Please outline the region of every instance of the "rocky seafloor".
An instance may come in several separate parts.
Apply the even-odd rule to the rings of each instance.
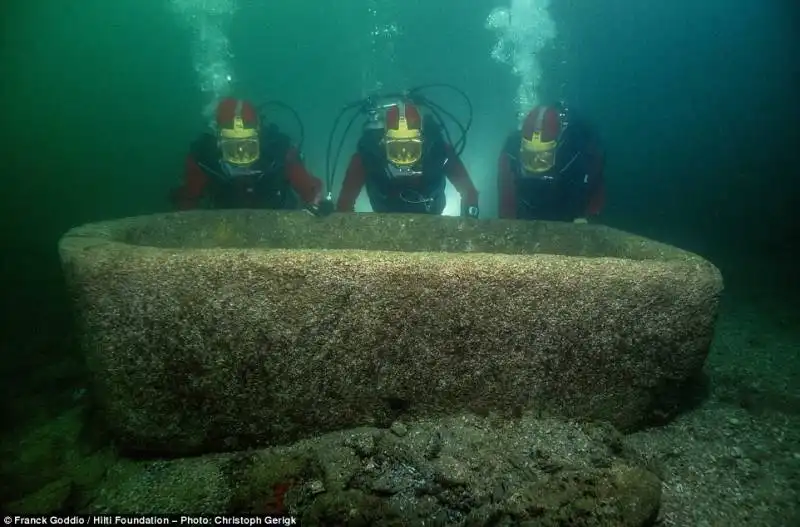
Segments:
[[[45,337],[30,347],[25,361],[5,366],[3,375],[25,376],[27,383],[4,384],[3,420],[22,424],[3,433],[0,502],[3,511],[23,513],[76,512],[274,513],[295,514],[301,524],[396,525],[559,525],[764,526],[787,527],[800,524],[800,318],[797,312],[751,298],[735,297],[725,301],[707,368],[710,391],[700,405],[665,424],[625,436],[606,423],[582,423],[524,415],[511,420],[492,415],[467,415],[413,422],[394,422],[390,427],[344,430],[286,446],[181,459],[137,460],[120,456],[93,418],[77,357],[52,351],[69,343]]]

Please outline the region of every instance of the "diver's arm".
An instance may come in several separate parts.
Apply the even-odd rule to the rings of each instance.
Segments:
[[[473,183],[467,170],[463,163],[450,144],[446,148],[448,159],[446,167],[446,172],[448,180],[454,185],[461,198],[461,205],[462,209],[466,209],[478,206],[478,191]]]
[[[605,204],[605,183],[604,178],[605,158],[604,153],[600,148],[595,139],[592,139],[587,147],[586,152],[587,158],[588,196],[585,216],[596,216],[601,212]]]
[[[171,197],[174,207],[180,210],[188,210],[197,208],[199,202],[203,195],[208,184],[208,176],[196,161],[193,155],[189,154],[186,158],[184,172],[184,181],[182,186],[172,190]]]
[[[515,219],[517,211],[516,194],[516,186],[509,162],[508,156],[504,150],[498,159],[497,180],[499,205],[498,203],[498,214],[501,219]]]
[[[337,203],[336,210],[340,212],[354,212],[355,203],[365,183],[365,174],[362,160],[360,154],[356,153],[351,158]]]
[[[303,163],[296,148],[290,148],[286,156],[285,162],[287,177],[291,185],[295,191],[306,204],[317,204],[321,198],[322,182],[310,173]]]

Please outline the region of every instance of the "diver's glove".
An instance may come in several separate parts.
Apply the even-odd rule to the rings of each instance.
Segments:
[[[315,204],[310,204],[306,206],[306,210],[313,215],[317,217],[325,217],[329,215],[334,212],[335,208],[333,201],[329,198],[324,199]]]
[[[472,205],[474,206],[462,207],[462,217],[468,217],[478,219],[479,215],[479,207]]]

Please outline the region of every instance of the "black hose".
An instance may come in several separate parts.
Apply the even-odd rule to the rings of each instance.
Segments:
[[[268,106],[278,106],[288,110],[294,117],[298,124],[299,130],[299,138],[297,147],[299,152],[302,152],[305,136],[304,125],[297,111],[289,105],[280,101],[275,100],[273,101],[267,101],[259,105],[258,107],[259,114],[263,114],[263,109]]]
[[[462,90],[450,84],[444,83],[433,83],[431,84],[423,85],[410,90],[411,93],[425,89],[436,88],[448,88],[458,93],[464,100],[467,104],[469,115],[467,123],[464,127],[466,130],[470,130],[473,120],[474,110],[469,96]]]
[[[362,109],[365,103],[364,100],[359,100],[345,105],[340,111],[334,121],[334,123],[330,133],[326,150],[326,156],[325,179],[327,187],[326,192],[331,194],[335,169],[335,164],[331,167],[331,159],[333,143],[335,137],[335,133],[341,120],[348,111],[357,108]],[[359,114],[356,112],[353,119]],[[350,125],[348,125],[349,130]]]
[[[330,179],[328,182],[328,192],[330,192],[334,182],[335,169],[338,164],[339,159],[346,139],[349,131],[360,114],[355,112],[345,128],[338,146],[336,154],[333,160],[333,169],[330,175]]]
[[[440,125],[444,130],[448,143],[452,145],[457,155],[460,156],[463,151],[466,144],[467,130],[452,114],[433,101],[428,101],[427,103],[436,117]],[[461,132],[461,136],[457,142],[453,142],[449,130],[444,121],[437,112],[443,113],[451,119],[459,128]]]
[[[325,168],[325,172],[326,192],[328,193],[332,192],[332,181],[333,175],[331,171],[331,153],[335,132],[338,127],[339,122],[349,107],[345,107],[338,113],[330,132],[326,149]]]

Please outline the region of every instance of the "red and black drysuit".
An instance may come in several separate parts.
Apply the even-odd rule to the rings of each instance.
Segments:
[[[341,212],[352,212],[360,191],[365,187],[374,212],[441,214],[446,207],[445,186],[448,179],[460,194],[462,211],[478,206],[478,193],[466,169],[452,146],[445,141],[438,126],[426,119],[423,131],[424,143],[422,156],[418,165],[407,172],[397,169],[388,161],[382,141],[384,130],[365,130],[359,142],[357,151],[351,158],[337,203],[337,210]]]
[[[268,127],[260,134],[260,157],[241,174],[232,175],[224,163],[215,138],[212,134],[203,134],[192,145],[185,161],[185,173],[183,185],[172,191],[171,197],[176,208],[183,210],[198,208],[232,209],[238,208],[295,209],[304,204],[316,204],[321,196],[322,183],[307,170],[301,159],[300,152],[292,145],[288,136],[282,133],[274,125]]]
[[[594,135],[588,126],[580,122],[574,122],[565,128],[559,139],[554,165],[548,172],[541,174],[530,174],[525,171],[519,160],[521,134],[518,130],[509,136],[498,159],[498,182],[499,214],[500,218],[560,221],[572,221],[578,218],[585,218],[598,214],[604,206],[605,192],[603,177],[604,155]]]

